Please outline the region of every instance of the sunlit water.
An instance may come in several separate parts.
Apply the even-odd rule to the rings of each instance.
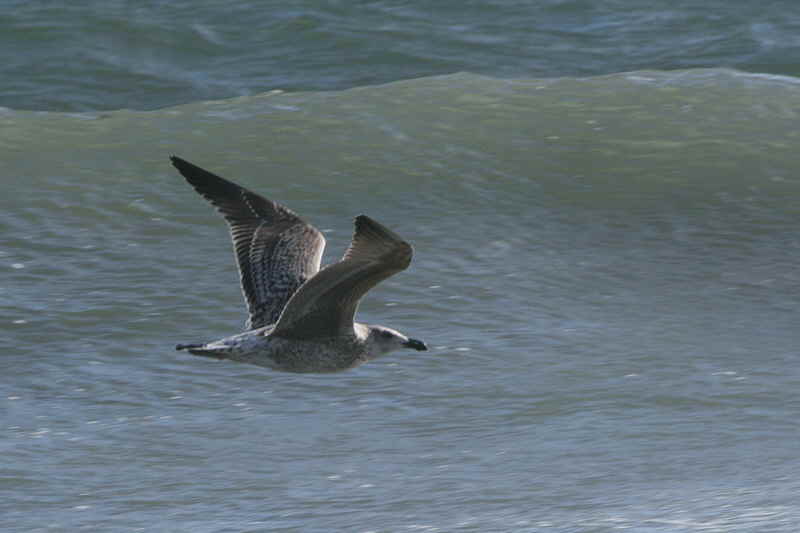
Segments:
[[[258,95],[143,112],[121,111],[71,114],[6,111],[0,114],[3,195],[0,199],[0,318],[5,345],[0,383],[0,523],[4,531],[322,531],[793,532],[800,521],[797,447],[799,395],[797,304],[800,293],[798,113],[800,88],[795,81],[717,70],[642,72],[591,78],[497,80],[463,73],[338,92]],[[196,358],[173,351],[174,344],[215,338],[240,331],[245,315],[225,224],[168,164],[172,152],[290,206],[327,233],[326,263],[337,259],[348,245],[354,216],[364,212],[394,229],[415,245],[413,266],[371,291],[360,307],[361,320],[390,325],[428,342],[429,352],[396,353],[347,373],[323,376],[282,374],[251,366]]]

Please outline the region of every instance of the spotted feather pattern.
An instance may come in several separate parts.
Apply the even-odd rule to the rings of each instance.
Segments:
[[[240,276],[242,291],[250,314],[246,324],[248,330],[276,323],[287,302],[305,281],[315,275],[319,268],[325,240],[320,232],[287,208],[173,155],[172,163],[191,185],[222,214],[229,226]]]

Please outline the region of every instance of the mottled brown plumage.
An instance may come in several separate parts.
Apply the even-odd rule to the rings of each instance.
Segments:
[[[190,184],[223,215],[229,226],[241,279],[241,286],[249,311],[246,329],[254,329],[277,322],[281,312],[291,296],[308,279],[317,273],[326,241],[321,233],[286,207],[265,198],[177,157],[172,156],[172,162]]]
[[[411,246],[396,234],[365,215],[356,216],[354,234],[351,244],[339,262],[318,270],[325,241],[321,233],[286,207],[265,198],[177,157],[171,157],[173,164],[193,187],[222,213],[229,226],[240,273],[242,290],[249,310],[248,331],[210,343],[177,345],[177,350],[187,349],[190,353],[220,359],[230,359],[293,372],[332,372],[350,368],[400,347],[425,350],[425,344],[389,328],[355,323],[354,319],[360,299],[379,282],[408,267],[413,254]]]

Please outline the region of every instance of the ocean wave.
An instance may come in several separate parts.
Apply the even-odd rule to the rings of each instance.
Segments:
[[[795,79],[746,73],[722,68],[682,71],[640,71],[586,78],[530,79],[502,79],[464,73],[415,79],[339,91],[299,93],[272,92],[223,100],[204,101],[152,111],[119,111],[76,113],[6,111],[0,117],[9,132],[2,144],[8,161],[45,162],[47,153],[62,154],[67,150],[90,162],[114,157],[118,166],[143,157],[159,162],[165,153],[214,154],[228,165],[240,160],[308,169],[320,179],[333,179],[333,175],[366,176],[348,179],[356,183],[368,179],[393,187],[378,176],[390,169],[407,181],[441,180],[480,190],[502,186],[510,190],[537,186],[539,202],[544,198],[589,205],[625,206],[684,200],[722,202],[721,198],[753,198],[776,203],[797,190],[800,171],[794,143],[800,91]]]

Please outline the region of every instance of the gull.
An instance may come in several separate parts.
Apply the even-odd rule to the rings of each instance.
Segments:
[[[384,326],[354,322],[360,299],[379,282],[407,268],[412,258],[412,247],[395,233],[365,215],[356,216],[353,239],[341,260],[319,270],[325,239],[319,230],[282,205],[263,197],[178,157],[172,155],[171,162],[192,187],[221,213],[229,226],[241,281],[241,288],[250,314],[244,332],[208,343],[178,344],[175,348],[195,355],[254,364],[280,371],[326,373],[346,370],[400,348],[427,350],[425,343]]]

